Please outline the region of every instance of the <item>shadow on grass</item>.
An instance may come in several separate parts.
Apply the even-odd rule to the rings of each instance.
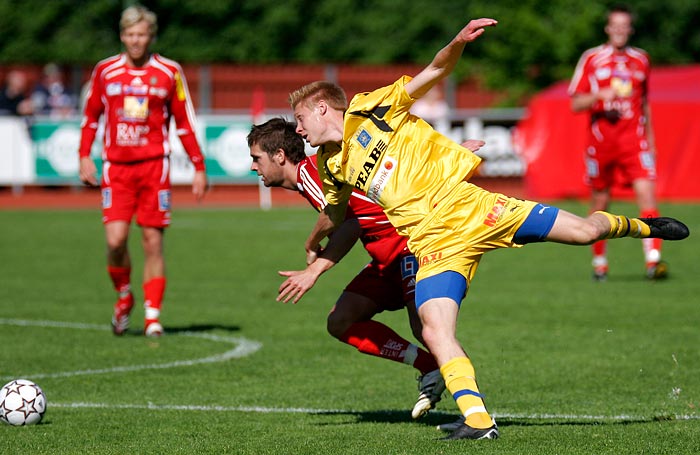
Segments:
[[[164,329],[165,334],[174,334],[188,332],[202,332],[214,330],[221,330],[229,332],[236,332],[241,331],[240,326],[234,325],[212,324],[196,324],[188,326],[176,327],[169,326]]]
[[[563,416],[551,417],[525,416],[502,416],[494,415],[499,427],[516,426],[586,426],[639,424],[670,420],[675,420],[662,416],[645,418],[641,417],[620,417],[620,418]],[[442,424],[452,423],[458,419],[458,413],[451,414],[444,412],[432,412],[418,421],[413,421],[409,410],[381,410],[377,411],[333,411],[313,413],[317,415],[345,415],[354,417],[355,421],[346,423],[408,423],[412,422],[416,424],[435,427]]]
[[[205,332],[215,330],[222,330],[228,332],[238,332],[241,330],[240,326],[234,325],[212,324],[192,324],[194,325],[182,326],[169,326],[164,328],[164,335],[175,335],[185,333],[194,333]],[[126,333],[122,336],[144,336],[143,328],[138,327],[128,329]]]
[[[665,283],[674,281],[671,276],[657,279],[648,279],[643,272],[638,273],[626,272],[611,272],[608,276],[606,281],[598,283],[594,282],[595,284],[603,286],[609,283],[646,283],[650,285]]]

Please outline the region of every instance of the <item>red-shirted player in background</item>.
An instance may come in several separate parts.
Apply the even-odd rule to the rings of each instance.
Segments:
[[[626,6],[616,6],[609,11],[605,31],[608,36],[607,43],[588,50],[581,56],[569,87],[569,93],[572,98],[572,108],[575,112],[589,111],[591,116],[588,147],[585,153],[587,180],[592,190],[591,211],[607,210],[610,203],[610,190],[618,172],[626,186],[632,184],[642,218],[659,217],[655,192],[655,145],[648,97],[649,59],[645,51],[628,45],[628,41],[633,31],[633,19],[631,11]],[[646,238],[642,240],[646,266],[646,276],[650,279],[658,279],[667,277],[667,264],[661,260],[661,239]],[[593,246],[593,279],[603,281],[607,278],[608,266],[605,241],[598,241]]]
[[[406,247],[406,239],[398,235],[381,208],[359,192],[354,192],[350,199],[345,222],[331,237],[316,261],[302,271],[279,272],[288,279],[280,286],[278,301],[297,302],[315,283],[320,275],[332,267],[349,251],[359,238],[372,260],[346,287],[328,315],[327,326],[329,333],[340,341],[352,345],[360,352],[411,365],[422,373],[419,379],[419,396],[411,415],[415,420],[428,412],[441,398],[445,385],[434,357],[425,350],[407,341],[386,325],[372,319],[378,313],[406,308],[414,337],[422,342],[422,328],[414,302],[415,276],[418,266],[415,258]],[[286,188],[297,191],[319,212],[326,205],[318,174],[315,156],[306,157],[303,140],[295,131],[295,124],[277,118],[252,127],[248,140],[252,162],[251,169],[260,175],[265,186]]]
[[[176,62],[148,51],[157,29],[156,15],[142,6],[132,6],[123,11],[120,22],[120,37],[126,51],[99,62],[94,69],[85,106],[80,147],[80,179],[87,184],[97,185],[96,167],[89,155],[96,133],[100,116],[105,113],[105,125],[102,180],[101,184],[103,217],[106,235],[108,273],[120,297],[114,307],[112,323],[114,334],[121,335],[127,330],[134,299],[131,289],[131,261],[127,242],[132,217],[136,214],[136,221],[142,230],[142,243],[145,258],[143,283],[145,314],[145,336],[160,336],[164,331],[159,319],[166,282],[163,249],[164,228],[170,224],[170,198],[169,157],[171,150],[168,134],[171,118],[175,119],[178,135],[194,166],[193,193],[198,200],[203,197],[207,184],[203,157],[195,136],[193,107],[182,70]]]

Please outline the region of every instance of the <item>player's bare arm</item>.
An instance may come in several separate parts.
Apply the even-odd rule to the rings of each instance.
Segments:
[[[347,206],[347,200],[344,203],[336,205],[328,204],[319,215],[317,222],[306,241],[305,246],[307,257],[307,264],[313,263],[317,258],[321,240],[327,237],[341,225],[344,219]]]
[[[195,197],[197,201],[201,201],[206,193],[207,187],[207,179],[205,171],[196,171],[193,178],[192,187],[192,192]]]
[[[283,271],[277,272],[282,276],[288,277],[280,286],[277,301],[282,301],[286,303],[293,298],[293,303],[297,303],[307,291],[311,289],[322,274],[337,264],[352,248],[360,237],[361,227],[357,219],[347,219],[342,224],[330,237],[329,242],[315,261],[308,265],[306,269],[301,271]]]
[[[574,112],[579,112],[591,109],[599,100],[605,102],[614,100],[616,94],[614,89],[610,87],[605,87],[594,93],[580,93],[574,94],[572,98],[571,107]]]
[[[277,301],[287,303],[291,300],[295,305],[303,296],[304,294],[314,286],[320,275],[334,266],[336,262],[320,257],[312,263],[308,265],[306,269],[298,271],[283,271],[277,272],[282,276],[288,277],[279,287]]]
[[[426,94],[435,84],[446,77],[452,72],[462,53],[466,44],[475,40],[484,33],[486,27],[496,26],[498,22],[496,20],[488,18],[481,18],[470,21],[455,37],[451,42],[437,53],[431,63],[408,83],[406,84],[405,88],[408,94],[414,98],[419,98]]]
[[[96,167],[94,163],[90,157],[81,157],[79,163],[79,176],[81,181],[85,184],[93,186],[97,186],[97,171]]]

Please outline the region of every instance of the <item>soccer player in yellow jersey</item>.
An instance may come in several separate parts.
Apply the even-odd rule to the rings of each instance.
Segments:
[[[419,261],[415,301],[423,327],[423,339],[436,358],[447,387],[464,417],[464,423],[444,439],[492,439],[498,437],[498,428],[488,412],[478,388],[472,363],[456,338],[456,322],[459,308],[483,254],[495,248],[518,247],[531,242],[550,241],[574,245],[587,245],[601,239],[627,237],[679,240],[689,236],[688,227],[673,218],[630,218],[597,211],[585,219],[557,208],[489,192],[468,182],[481,159],[472,152],[438,133],[424,121],[408,112],[412,104],[452,71],[466,45],[497,24],[496,20],[483,18],[470,21],[449,44],[439,51],[429,65],[413,78],[404,76],[389,86],[355,96],[348,106],[344,90],[331,82],[315,82],[301,88],[289,95],[297,123],[297,131],[311,146],[319,146],[318,166],[327,203],[305,244],[308,262],[313,262],[321,240],[343,221],[347,200],[355,187],[381,206],[399,233],[409,238],[408,245]]]

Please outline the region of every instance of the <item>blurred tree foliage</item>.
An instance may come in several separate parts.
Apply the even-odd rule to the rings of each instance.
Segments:
[[[508,102],[516,104],[552,82],[569,78],[583,50],[606,41],[603,30],[606,8],[616,2],[604,0],[575,1],[567,0],[492,0],[488,2],[467,0],[286,0],[143,0],[143,4],[159,14],[159,34],[153,49],[181,62],[196,63],[225,62],[248,63],[428,63],[437,50],[446,44],[470,18],[492,17],[500,21],[498,27],[467,48],[455,73],[455,78],[477,77],[488,87],[509,93]],[[123,8],[135,2],[128,0],[0,0],[0,64],[57,62],[63,64],[91,66],[101,59],[120,51],[118,21]],[[629,3],[637,15],[636,31],[631,44],[647,49],[655,65],[700,62],[700,2],[696,0],[636,0]]]

